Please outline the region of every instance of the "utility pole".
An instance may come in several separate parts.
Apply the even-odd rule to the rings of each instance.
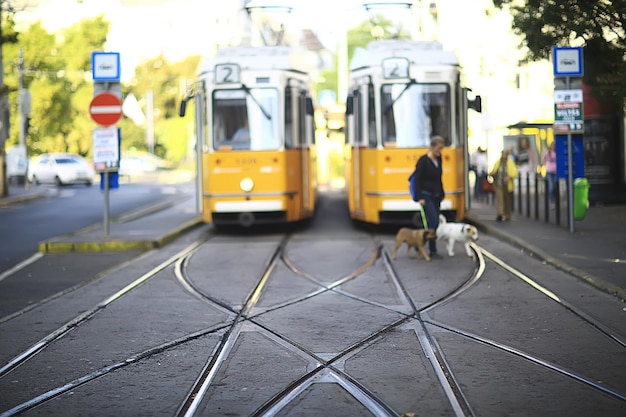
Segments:
[[[31,112],[31,99],[30,92],[24,89],[24,77],[25,73],[23,53],[23,50],[20,46],[18,58],[18,104],[19,124],[18,135],[19,141],[17,149],[19,149],[18,173],[17,174],[18,184],[28,186],[27,176],[28,164],[28,154],[26,141],[27,135],[27,129],[28,117]]]
[[[154,91],[150,90],[146,92],[146,123],[147,121],[146,130],[146,139],[148,150],[151,154],[154,154],[155,144],[154,121]]]
[[[26,137],[25,126],[25,110],[27,105],[25,96],[24,87],[24,65],[23,50],[20,46],[18,57],[18,102],[19,124],[19,146],[25,146],[26,142],[25,137]]]
[[[3,11],[4,1],[0,1],[0,197],[8,196],[9,191],[7,174],[7,170],[5,146],[5,142],[8,136],[8,119],[7,115],[8,105],[8,98],[6,94],[3,77],[4,73],[3,68],[3,58],[2,49],[3,51],[2,27]]]

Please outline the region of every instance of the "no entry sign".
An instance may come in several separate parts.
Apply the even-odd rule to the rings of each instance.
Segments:
[[[95,96],[92,100],[89,107],[89,112],[92,119],[101,126],[111,126],[118,122],[121,118],[123,113],[121,100],[116,95],[104,92],[106,93],[101,93]]]

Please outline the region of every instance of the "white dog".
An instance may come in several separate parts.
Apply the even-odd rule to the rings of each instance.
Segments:
[[[478,241],[478,232],[476,227],[465,223],[448,223],[443,215],[440,215],[440,222],[436,232],[437,240],[443,239],[447,239],[447,252],[450,257],[454,256],[454,245],[456,241],[463,242],[467,256],[472,257],[472,252],[469,245],[470,241]]]

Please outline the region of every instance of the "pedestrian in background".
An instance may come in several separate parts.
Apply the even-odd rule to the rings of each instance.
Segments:
[[[428,229],[436,230],[439,224],[440,204],[444,197],[444,191],[442,181],[442,151],[445,145],[444,137],[438,136],[432,136],[430,143],[430,147],[428,153],[420,157],[416,165],[414,175],[415,193],[421,206],[423,207],[428,225]],[[429,242],[430,257],[436,259],[442,257],[437,254],[436,240],[432,239]]]
[[[486,178],[488,173],[488,164],[486,150],[479,146],[476,151],[470,155],[470,169],[474,171],[475,175],[474,196],[477,200],[481,200],[486,197],[487,193],[483,188],[483,182]]]
[[[519,172],[520,179],[524,179],[530,173],[534,174],[536,167],[535,157],[533,155],[533,151],[530,145],[529,140],[527,136],[523,136],[518,139],[518,145],[517,152],[514,157],[514,159],[517,164],[517,168]],[[531,181],[532,179],[535,177],[531,177]]]
[[[509,151],[503,150],[500,159],[495,163],[490,173],[494,180],[493,184],[496,198],[497,214],[496,221],[500,222],[510,220],[512,201],[512,193],[514,189],[514,180],[518,174],[515,162],[509,158]]]
[[[557,178],[556,173],[556,143],[557,142],[553,141],[548,148],[544,153],[542,159],[542,163],[544,164],[546,172],[546,177],[548,185],[548,190],[549,200],[552,205],[555,201],[555,191]]]

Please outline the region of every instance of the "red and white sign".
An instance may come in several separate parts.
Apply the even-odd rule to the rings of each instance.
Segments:
[[[123,112],[121,99],[115,95],[110,93],[105,92],[97,95],[91,101],[89,108],[89,112],[92,119],[101,126],[111,126],[117,123],[121,119]]]

